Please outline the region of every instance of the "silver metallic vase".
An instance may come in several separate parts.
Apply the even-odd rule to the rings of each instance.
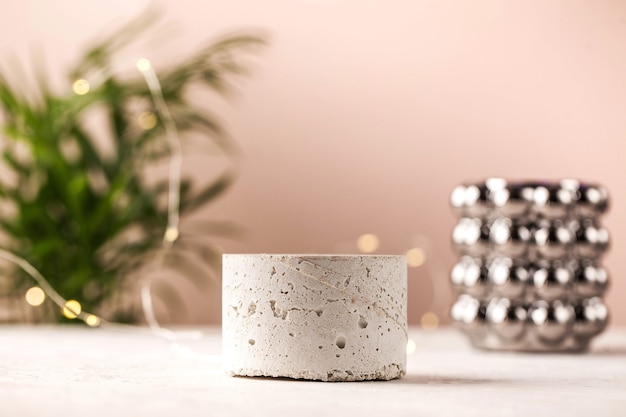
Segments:
[[[451,204],[459,219],[452,233],[453,243],[461,258],[451,271],[450,279],[459,296],[451,309],[451,317],[461,330],[467,334],[474,346],[487,349],[527,351],[581,351],[587,348],[591,339],[606,327],[609,313],[602,299],[609,282],[608,272],[599,263],[609,244],[608,231],[601,226],[599,219],[608,209],[608,194],[601,186],[567,179],[555,182],[515,182],[492,178],[480,183],[460,185],[451,193]]]

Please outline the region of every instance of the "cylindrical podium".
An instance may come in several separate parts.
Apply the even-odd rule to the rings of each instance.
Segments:
[[[229,254],[223,256],[223,364],[230,375],[278,377],[332,381],[388,380],[401,377],[406,371],[407,319],[407,266],[405,256],[359,255],[315,255]]]

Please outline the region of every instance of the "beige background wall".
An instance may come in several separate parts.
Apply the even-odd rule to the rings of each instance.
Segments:
[[[604,183],[612,193],[613,207],[604,224],[612,231],[613,249],[605,260],[614,278],[608,299],[615,323],[626,324],[626,214],[626,1],[511,1],[239,0],[215,2],[173,0],[160,2],[178,32],[161,47],[153,44],[135,52],[159,61],[198,46],[206,38],[225,29],[252,27],[267,29],[272,44],[255,64],[252,77],[242,83],[234,100],[216,107],[245,151],[241,179],[231,193],[203,215],[237,221],[249,230],[246,236],[235,242],[220,242],[227,252],[356,252],[355,240],[365,232],[379,235],[381,253],[402,253],[416,245],[427,250],[427,263],[410,271],[410,321],[415,324],[429,308],[443,316],[450,298],[446,273],[455,259],[448,240],[454,219],[448,208],[448,193],[458,182],[491,176],[545,178],[578,177]],[[144,9],[146,1],[46,0],[2,1],[0,17],[0,57],[5,57],[13,51],[25,59],[34,45],[45,48],[50,74],[60,74],[86,40]],[[217,285],[200,294],[189,294],[191,322],[212,321],[219,310]],[[206,164],[190,161],[200,179],[206,176]],[[432,277],[438,283],[437,300],[431,307]],[[139,56],[130,54],[128,63]]]

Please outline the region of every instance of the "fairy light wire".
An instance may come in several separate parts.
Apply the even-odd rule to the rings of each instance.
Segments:
[[[149,60],[142,58],[137,61],[137,68],[144,78],[148,87],[157,113],[162,121],[170,152],[169,169],[168,207],[167,226],[163,235],[162,244],[162,249],[157,255],[153,268],[156,273],[163,269],[165,257],[180,234],[179,226],[180,220],[180,201],[182,166],[182,148],[178,130],[164,98],[160,82]],[[156,317],[153,303],[152,290],[152,280],[144,279],[141,285],[141,304],[147,324],[153,332],[171,340],[201,337],[201,332],[191,331],[173,331],[161,326]]]
[[[95,317],[99,319],[98,325],[106,322],[98,316],[92,314],[82,310],[78,311],[71,306],[52,286],[39,271],[26,260],[6,250],[0,248],[0,258],[8,261],[16,265],[33,278],[51,300],[62,309],[66,309],[73,314],[73,315],[89,324],[88,321],[91,317]]]
[[[169,178],[168,205],[168,212],[167,227],[163,237],[164,246],[171,246],[178,237],[179,233],[180,211],[180,191],[182,164],[182,148],[179,135],[178,130],[163,96],[162,89],[158,78],[150,62],[147,59],[143,58],[137,61],[137,68],[144,78],[147,84],[155,106],[157,114],[161,116],[167,142],[170,149]]]

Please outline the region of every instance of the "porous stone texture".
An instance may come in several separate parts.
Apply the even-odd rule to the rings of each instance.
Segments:
[[[406,371],[407,317],[407,269],[405,256],[351,255],[309,255],[227,254],[223,256],[223,361],[225,369],[230,375],[280,377],[329,381],[389,380],[401,377]]]

